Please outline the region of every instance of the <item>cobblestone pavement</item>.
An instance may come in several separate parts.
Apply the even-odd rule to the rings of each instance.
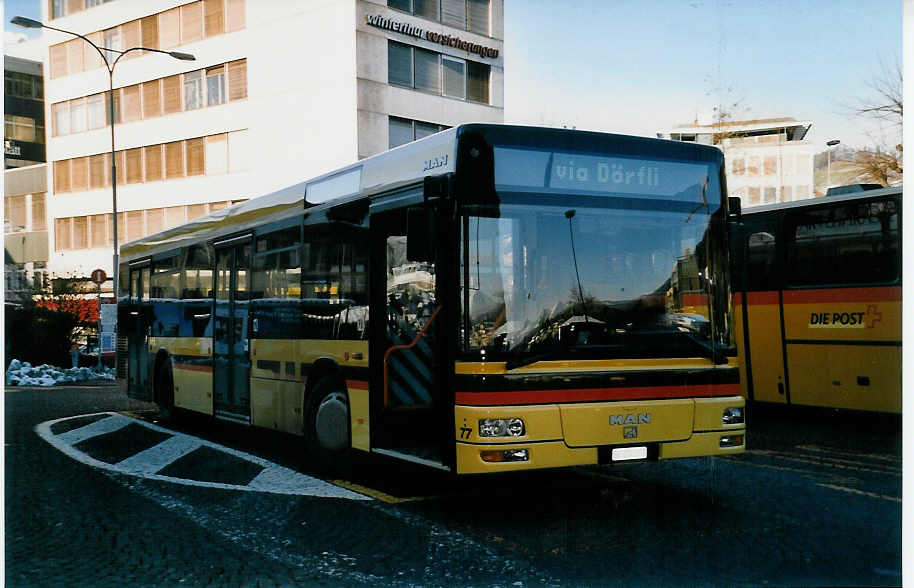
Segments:
[[[37,424],[67,416],[114,410],[146,410],[149,405],[128,400],[116,386],[89,388],[15,389],[6,392],[6,582],[8,586],[270,586],[449,585],[459,570],[460,583],[483,585],[553,582],[538,575],[531,564],[500,556],[490,548],[434,522],[376,501],[363,503],[342,499],[292,496],[175,485],[96,469],[71,459],[39,437],[33,429]]]
[[[892,585],[901,584],[901,435],[897,420],[759,412],[751,424],[749,452],[731,459],[699,459],[455,481],[385,464],[351,473],[348,486],[390,501],[283,495],[184,485],[105,470],[72,459],[34,433],[37,424],[66,417],[108,411],[147,415],[153,406],[128,400],[116,386],[49,389],[13,389],[6,392],[6,584],[10,586],[540,586],[648,585],[653,586]],[[170,428],[252,454],[305,476],[319,476],[300,455],[296,440],[192,421],[169,424]],[[77,445],[109,463],[122,459],[124,440],[110,447]],[[65,437],[89,420],[54,425],[52,434]],[[133,440],[137,451],[155,442],[141,437]]]

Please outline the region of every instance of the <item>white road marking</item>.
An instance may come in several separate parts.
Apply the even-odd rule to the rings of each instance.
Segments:
[[[818,486],[843,492],[874,498],[885,500],[893,502],[901,503],[902,499],[898,497],[879,494],[830,484],[816,484]]]
[[[315,478],[301,474],[258,457],[185,434],[175,432],[147,422],[115,413],[97,413],[107,417],[83,427],[56,436],[50,428],[58,422],[95,415],[81,415],[44,422],[35,427],[36,433],[50,444],[76,461],[99,469],[141,478],[194,486],[231,490],[280,494],[340,498],[354,500],[372,500],[372,498]],[[173,461],[200,447],[207,447],[261,466],[264,470],[247,485],[227,484],[186,479],[156,474]],[[100,461],[75,448],[74,444],[96,436],[113,432],[134,423],[172,436],[154,447],[141,452],[116,464],[111,464]]]
[[[153,447],[136,454],[118,463],[117,466],[127,472],[134,474],[155,474],[173,462],[201,447],[203,443],[198,439],[184,435],[176,435]]]
[[[112,414],[112,415],[84,426],[61,434],[57,436],[60,441],[69,445],[75,445],[87,439],[100,435],[114,432],[130,424],[132,419],[118,414]]]

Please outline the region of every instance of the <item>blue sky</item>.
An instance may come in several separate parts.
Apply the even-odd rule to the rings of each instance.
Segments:
[[[900,140],[895,129],[846,114],[846,107],[869,93],[865,83],[881,73],[881,63],[893,65],[902,59],[902,3],[895,0],[566,0],[505,0],[505,122],[559,126],[651,136],[656,132],[696,119],[707,120],[716,105],[729,106],[738,120],[789,116],[814,122],[808,138],[820,144],[835,137],[848,146],[893,145]],[[39,0],[4,0],[6,31],[25,32],[7,23],[15,14],[40,18]]]
[[[557,125],[651,136],[657,131],[711,116],[713,106],[739,104],[733,110],[737,119],[793,117],[814,122],[808,138],[822,143],[835,137],[854,147],[882,141],[892,145],[901,140],[898,131],[845,115],[845,106],[868,94],[865,82],[881,72],[881,62],[894,65],[902,59],[902,3],[895,0],[648,0],[577,0],[568,3],[551,0],[505,0],[506,121]]]

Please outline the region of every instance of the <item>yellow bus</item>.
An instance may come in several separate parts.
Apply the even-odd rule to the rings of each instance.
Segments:
[[[127,339],[129,396],[156,402],[166,414],[178,409],[303,436],[303,448],[327,464],[358,450],[462,474],[741,453],[745,445],[744,401],[729,350],[728,202],[724,192],[722,156],[714,147],[572,130],[473,124],[456,127],[272,194],[268,194],[121,247],[119,334]],[[687,270],[702,293],[702,315],[683,312],[674,282]]]
[[[750,401],[898,413],[902,405],[901,382],[901,268],[900,235],[902,204],[902,187],[845,193],[809,200],[747,208],[742,211],[741,222],[731,241],[735,298],[735,334],[740,349],[743,392]]]

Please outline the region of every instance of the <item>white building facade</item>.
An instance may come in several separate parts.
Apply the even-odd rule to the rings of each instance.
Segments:
[[[813,167],[814,163],[814,145],[804,139],[812,123],[808,121],[797,121],[791,118],[728,122],[708,125],[686,125],[667,131],[656,133],[659,138],[696,142],[720,147],[725,154],[728,195],[741,198],[743,206],[795,201],[814,197]]]
[[[82,34],[98,45],[122,50],[139,46],[193,54],[196,61],[180,61],[160,53],[131,51],[119,61],[114,72],[118,242],[127,242],[326,172],[403,143],[464,122],[502,122],[504,110],[503,75],[503,0],[194,0],[129,1],[53,0],[44,3],[43,23]],[[109,77],[95,50],[81,39],[45,29],[48,52],[45,70],[48,176],[49,274],[53,277],[86,277],[97,267],[112,275],[113,232],[108,91]]]

